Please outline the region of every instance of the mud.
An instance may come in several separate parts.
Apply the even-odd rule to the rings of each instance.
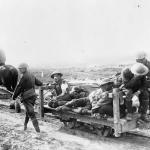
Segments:
[[[77,130],[72,130],[64,128],[63,124],[58,120],[53,118],[49,118],[48,121],[50,122],[46,122],[39,120],[41,131],[42,131],[40,136],[36,136],[36,134],[33,127],[31,122],[30,121],[28,127],[27,131],[23,131],[24,112],[18,114],[13,110],[8,109],[8,106],[6,106],[2,104],[0,104],[0,150],[105,150],[117,150],[115,149],[124,150],[149,150],[150,144],[150,140],[146,138],[143,138],[131,135],[125,135],[120,138],[109,138],[99,137],[93,134],[83,131]]]

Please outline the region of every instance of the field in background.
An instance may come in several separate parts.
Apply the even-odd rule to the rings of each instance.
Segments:
[[[96,80],[102,80],[100,79],[110,77],[121,71],[121,69],[125,66],[118,66],[114,67],[99,67],[83,68],[74,68],[76,67],[68,68],[61,68],[56,70],[58,70],[63,73],[64,76],[62,77],[65,78],[65,79],[70,81],[73,80],[82,80],[86,81],[91,80],[95,81]],[[53,68],[41,69],[37,68],[33,68],[32,71],[37,78],[38,78],[45,83],[53,81],[52,80],[50,76],[50,75],[55,69]]]

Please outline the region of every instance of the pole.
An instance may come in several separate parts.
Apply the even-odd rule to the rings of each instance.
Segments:
[[[113,91],[113,110],[114,120],[114,124],[115,134],[114,132],[115,137],[119,137],[121,132],[120,116],[119,99],[119,89],[118,88],[114,88]]]
[[[44,117],[44,102],[43,89],[42,87],[39,88],[40,98],[40,118],[43,119]]]

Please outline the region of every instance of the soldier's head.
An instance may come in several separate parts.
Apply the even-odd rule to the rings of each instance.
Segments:
[[[133,76],[145,76],[149,71],[149,70],[144,64],[140,63],[138,63],[134,64],[131,68],[131,72],[135,75]]]
[[[108,91],[112,90],[114,83],[112,80],[108,79],[103,79],[100,85],[100,88],[104,91]]]
[[[18,67],[19,70],[21,74],[23,74],[28,71],[28,64],[24,63],[20,63]]]
[[[132,79],[134,75],[131,71],[129,67],[126,67],[122,69],[121,73],[121,77],[123,82],[126,81],[124,82],[129,81]]]
[[[143,51],[141,51],[137,53],[136,56],[136,62],[141,63],[145,63],[147,59],[146,60],[147,54]]]
[[[63,74],[58,71],[56,71],[51,74],[51,78],[55,80],[55,82],[60,82],[58,81],[62,80],[62,78]]]

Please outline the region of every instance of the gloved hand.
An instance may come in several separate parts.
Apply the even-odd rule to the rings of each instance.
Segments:
[[[138,97],[141,92],[142,91],[138,91],[133,94],[136,95]]]

